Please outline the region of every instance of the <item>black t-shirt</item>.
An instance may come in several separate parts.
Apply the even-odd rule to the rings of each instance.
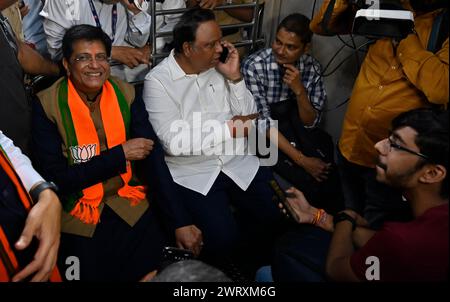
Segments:
[[[31,107],[26,95],[23,83],[23,71],[17,58],[17,45],[14,35],[8,22],[0,12],[0,130],[13,141],[16,146],[20,147],[25,154],[30,155],[31,125]]]

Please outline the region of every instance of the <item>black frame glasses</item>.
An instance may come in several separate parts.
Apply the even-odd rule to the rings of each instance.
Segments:
[[[431,159],[427,156],[419,152],[417,152],[402,146],[394,142],[391,138],[392,137],[388,137],[387,139],[390,147],[389,151],[391,151],[393,147],[394,148],[398,150],[404,151],[415,155],[420,157],[426,160],[427,160]]]

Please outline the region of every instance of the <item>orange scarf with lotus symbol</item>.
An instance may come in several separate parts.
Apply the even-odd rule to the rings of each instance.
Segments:
[[[96,129],[91,117],[88,107],[80,97],[69,78],[68,83],[68,97],[67,101],[72,120],[73,127],[76,137],[77,144],[70,147],[70,154],[75,164],[89,161],[92,157],[100,154],[100,144]],[[108,80],[103,85],[100,101],[100,110],[108,148],[112,148],[125,142],[127,138],[126,131],[126,122],[123,115],[127,114],[129,119],[129,110],[127,106],[120,106],[118,98],[114,87]],[[89,224],[97,224],[100,218],[99,207],[104,195],[103,184],[99,183],[82,190],[83,196],[78,200],[70,214],[78,218],[83,222]],[[120,175],[124,183],[123,187],[118,190],[118,195],[129,200],[132,206],[136,205],[145,198],[145,188],[142,186],[132,186],[129,184],[132,177],[132,170],[130,162],[126,161],[126,172]]]

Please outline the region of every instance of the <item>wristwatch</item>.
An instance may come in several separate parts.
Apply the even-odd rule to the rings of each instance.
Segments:
[[[333,222],[335,227],[339,222],[346,221],[350,221],[352,224],[352,230],[355,230],[356,228],[356,220],[352,217],[346,213],[344,212],[338,212],[333,218]]]
[[[31,190],[30,191],[30,195],[32,199],[32,201],[36,203],[38,201],[40,193],[45,190],[47,189],[51,189],[52,190],[56,193],[58,191],[58,187],[52,182],[43,182],[39,184]]]

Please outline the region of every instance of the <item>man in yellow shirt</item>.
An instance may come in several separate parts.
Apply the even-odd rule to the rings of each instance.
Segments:
[[[412,109],[436,105],[446,107],[449,98],[448,69],[449,56],[448,51],[448,31],[444,38],[437,42],[434,50],[428,50],[434,21],[440,16],[445,16],[447,2],[439,0],[398,0],[404,8],[414,11],[415,32],[398,42],[388,38],[381,38],[370,46],[355,83],[344,121],[339,146],[340,169],[347,208],[351,208],[364,214],[373,227],[379,226],[383,220],[399,218],[404,211],[405,203],[401,202],[401,195],[376,182],[375,177],[376,151],[374,146],[376,142],[389,135],[389,125],[393,118],[399,114]],[[313,32],[328,35],[348,32],[355,10],[350,0],[325,1],[310,25]],[[331,1],[334,2],[328,22],[324,16]],[[448,28],[448,24],[440,27],[441,31]]]

